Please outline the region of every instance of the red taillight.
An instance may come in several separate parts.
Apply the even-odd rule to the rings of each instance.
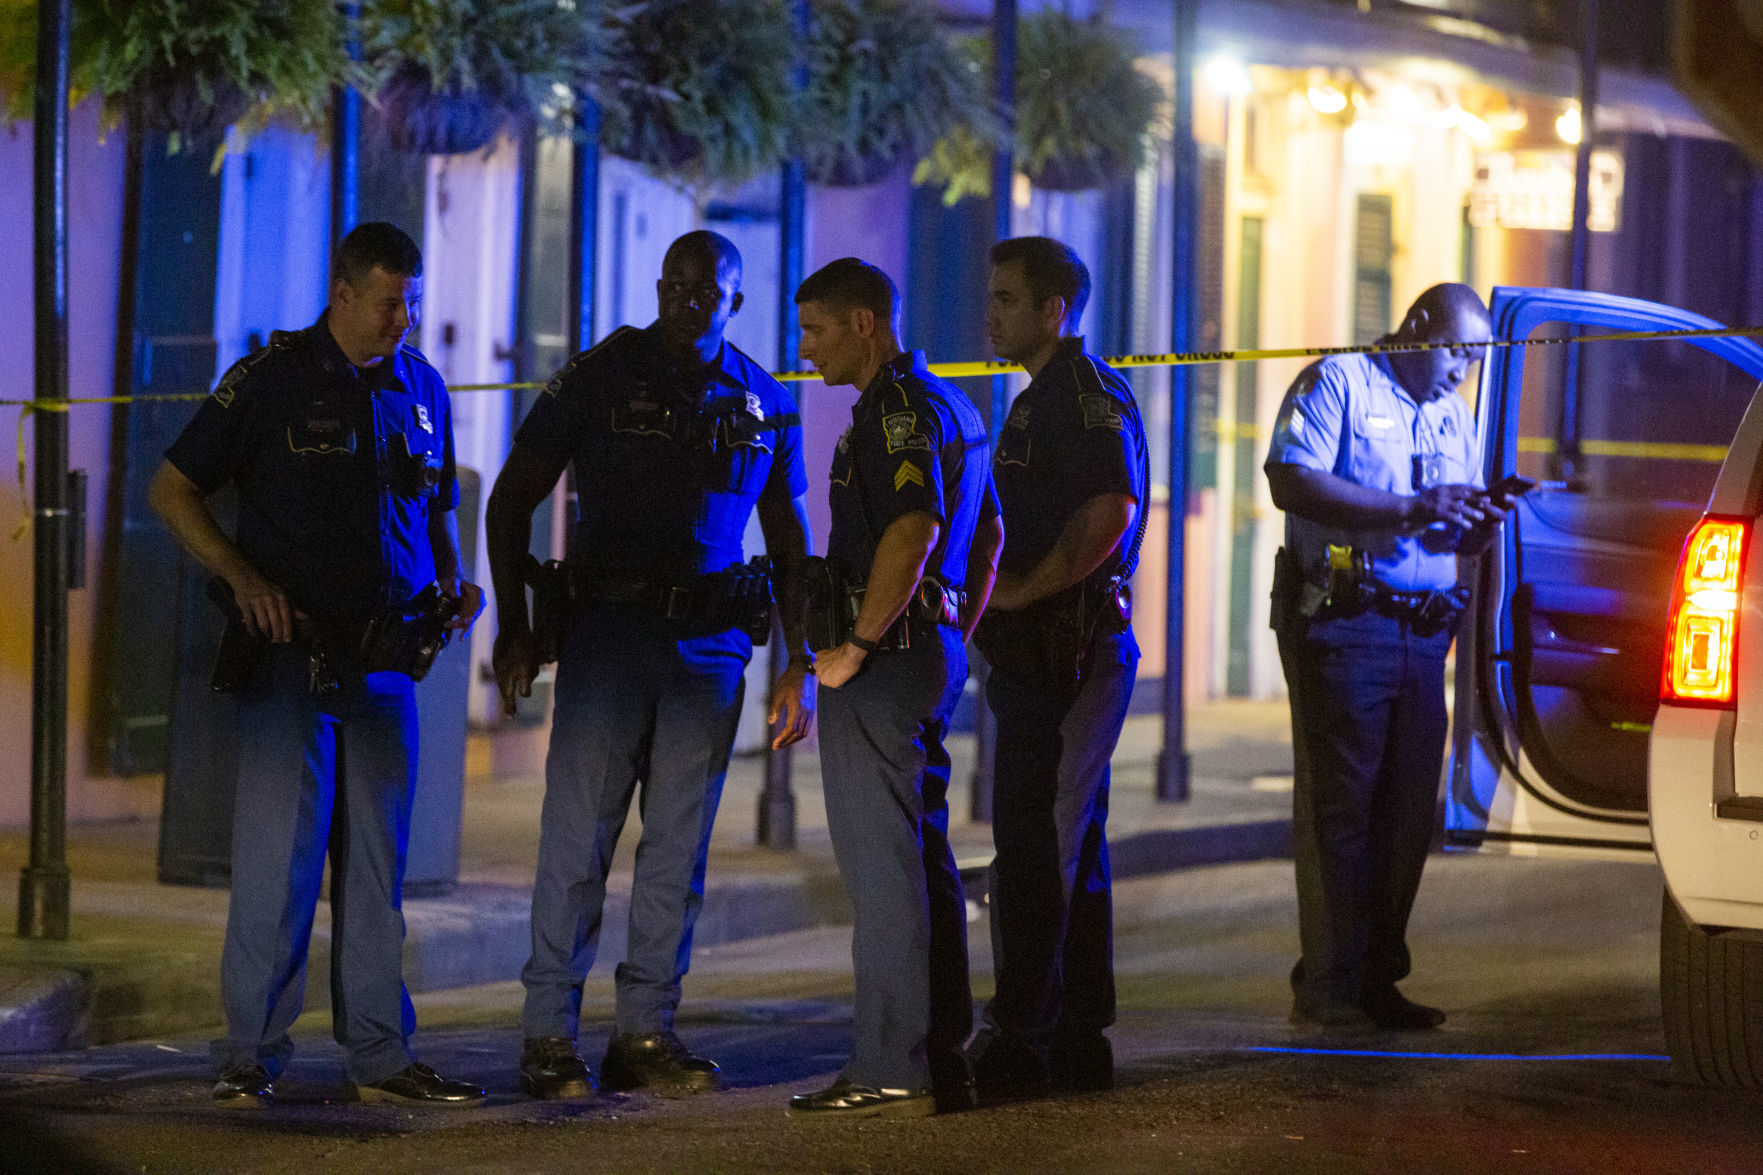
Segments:
[[[1728,707],[1734,702],[1734,669],[1741,580],[1749,527],[1747,520],[1708,516],[1697,524],[1686,542],[1677,573],[1668,622],[1661,690],[1663,702]]]

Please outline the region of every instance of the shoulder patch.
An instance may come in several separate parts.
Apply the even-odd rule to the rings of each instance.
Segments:
[[[286,339],[296,337],[296,332],[285,332],[279,331],[272,334],[270,344],[259,348],[236,361],[223,375],[214,388],[211,398],[223,408],[230,408],[234,401],[240,384],[255,366],[261,362],[274,350],[286,349]]]
[[[882,423],[886,439],[888,453],[914,449],[928,452],[931,448],[929,438],[917,430],[917,414],[913,412],[901,412],[884,416]]]
[[[546,385],[543,394],[551,396],[558,395],[567,379],[577,366],[593,358],[598,357],[609,347],[639,333],[639,329],[625,324],[619,327],[594,345],[577,353],[565,362]]]
[[[1119,402],[1109,395],[1097,393],[1086,393],[1078,396],[1086,429],[1104,428],[1121,432],[1125,431],[1124,420],[1117,409]]]

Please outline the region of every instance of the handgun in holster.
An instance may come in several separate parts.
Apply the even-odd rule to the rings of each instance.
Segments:
[[[417,683],[426,676],[438,655],[448,644],[453,630],[446,625],[461,614],[463,599],[445,593],[437,582],[430,584],[403,606],[378,613],[368,621],[360,645],[360,656],[364,671],[369,673],[390,671],[404,673]]]
[[[1331,589],[1328,574],[1307,574],[1290,548],[1282,547],[1276,552],[1271,595],[1270,627],[1277,631],[1314,619],[1331,600]]]
[[[226,624],[217,651],[210,682],[211,689],[220,693],[236,692],[247,683],[271,645],[269,638],[248,628],[227,581],[217,576],[209,580],[206,590],[209,599],[219,607],[226,616]]]
[[[524,580],[533,592],[531,627],[537,663],[542,665],[558,661],[562,643],[575,613],[578,601],[578,582],[568,565],[558,560],[540,561],[529,553],[524,570]]]
[[[816,652],[823,652],[837,647],[846,640],[854,623],[856,613],[851,610],[851,600],[842,576],[836,567],[823,556],[807,556],[800,560],[800,566],[807,639],[810,648]]]

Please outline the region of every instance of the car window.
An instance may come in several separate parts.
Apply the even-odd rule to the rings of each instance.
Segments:
[[[1524,355],[1518,472],[1545,482],[1566,482],[1569,489],[1589,496],[1702,508],[1707,502],[1726,449],[1757,386],[1755,378],[1720,357],[1684,341],[1624,341],[1532,347]],[[1573,324],[1549,323],[1538,328],[1533,337],[1565,337],[1590,330]],[[1577,402],[1566,390],[1577,388]]]

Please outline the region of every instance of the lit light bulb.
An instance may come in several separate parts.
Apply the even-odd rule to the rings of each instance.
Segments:
[[[1244,65],[1234,58],[1219,56],[1209,60],[1204,67],[1203,74],[1208,84],[1217,91],[1228,96],[1243,96],[1252,92],[1253,83]]]
[[[1334,115],[1344,110],[1348,103],[1347,95],[1331,85],[1310,86],[1307,96],[1310,103],[1318,112],[1327,115]]]
[[[1583,131],[1580,108],[1576,105],[1568,108],[1556,121],[1555,127],[1558,137],[1567,144],[1576,145],[1581,142]]]

